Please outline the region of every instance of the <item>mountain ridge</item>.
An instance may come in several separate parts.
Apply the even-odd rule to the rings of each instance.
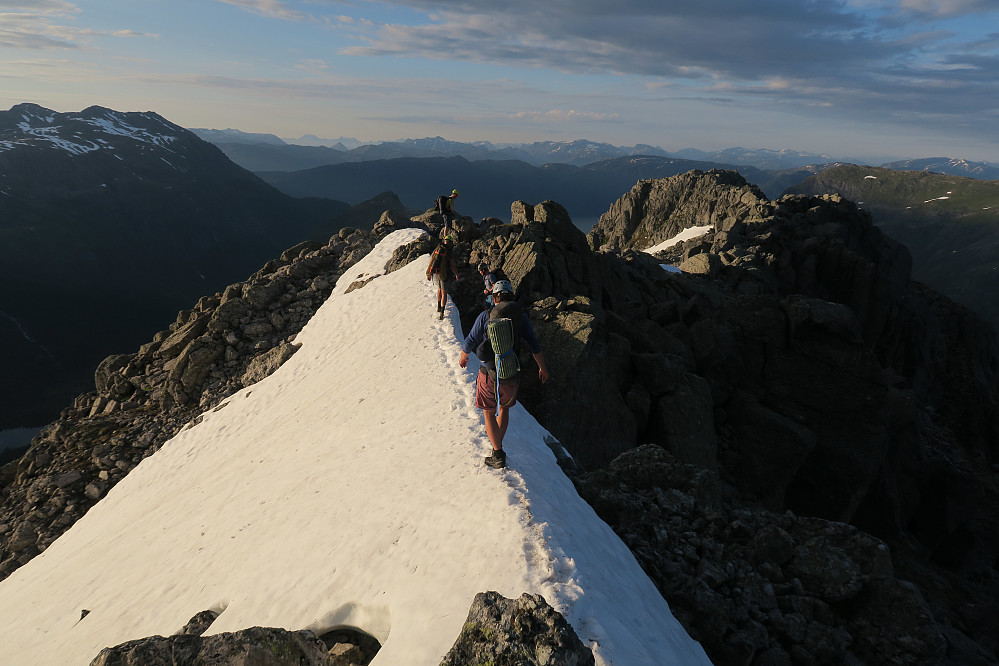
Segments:
[[[86,385],[98,362],[115,346],[140,339],[162,326],[162,321],[210,284],[221,286],[256,269],[260,264],[348,207],[346,203],[289,198],[230,161],[216,147],[154,113],[122,113],[94,105],[77,114],[56,113],[37,105],[18,105],[0,115],[0,278],[6,286],[0,299],[0,335],[12,353],[9,378],[0,389],[0,427],[35,426]],[[61,320],[70,315],[89,335],[63,336]]]
[[[883,157],[864,158],[845,156],[837,157],[788,149],[778,149],[733,147],[712,152],[693,148],[671,151],[649,144],[621,146],[584,139],[494,144],[488,141],[459,142],[437,137],[414,138],[389,141],[363,142],[352,139],[323,140],[311,135],[302,138],[305,143],[295,143],[295,139],[277,139],[282,143],[270,147],[270,153],[253,151],[244,147],[268,143],[275,144],[273,135],[248,133],[237,130],[191,129],[205,139],[216,143],[238,163],[252,171],[276,171],[275,163],[296,164],[294,155],[299,154],[302,160],[294,170],[324,166],[319,160],[330,159],[326,164],[403,157],[460,156],[470,160],[483,159],[516,159],[538,166],[551,162],[584,165],[592,162],[636,155],[649,155],[714,164],[717,168],[748,166],[764,171],[783,172],[821,164],[852,163],[904,170],[929,170],[990,180],[999,178],[999,167],[991,163],[944,157],[899,159]],[[316,152],[298,151],[305,147],[331,147],[332,152]]]
[[[561,460],[581,494],[630,546],[688,632],[720,663],[757,657],[805,664],[819,651],[836,661],[936,663],[953,650],[956,662],[993,659],[997,645],[989,636],[995,605],[987,572],[995,543],[988,530],[998,491],[981,466],[995,455],[995,335],[976,328],[974,315],[909,283],[905,251],[879,233],[855,205],[838,197],[793,197],[767,202],[735,174],[693,173],[662,180],[658,206],[623,204],[613,208],[624,218],[626,208],[691,228],[707,212],[722,229],[671,250],[683,273],[666,273],[658,260],[638,251],[595,251],[559,204],[513,202],[509,224],[461,222],[459,234],[463,276],[452,296],[464,330],[482,306],[474,264],[487,260],[505,271],[529,309],[553,376],[547,386],[526,374],[519,393],[523,404],[577,461]],[[8,532],[0,573],[7,574],[50,542],[132,468],[201,412],[211,424],[212,411],[294,356],[295,335],[333,289],[369,290],[366,274],[351,267],[380,237],[401,226],[426,226],[434,237],[441,222],[430,212],[409,220],[383,216],[372,231],[344,230],[328,243],[306,243],[289,249],[246,281],[204,298],[138,352],[106,359],[94,387],[43,432],[20,463],[0,470]],[[398,249],[385,269],[421,272],[431,242],[428,237]],[[973,618],[961,614],[970,598],[979,610]],[[955,466],[934,468],[942,450]],[[935,506],[954,506],[955,514],[940,515]],[[44,520],[31,507],[49,507]]]

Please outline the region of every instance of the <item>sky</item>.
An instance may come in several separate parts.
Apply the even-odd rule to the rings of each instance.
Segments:
[[[519,404],[514,407],[504,445],[509,467],[495,471],[481,462],[490,449],[479,410],[473,407],[476,359],[461,369],[459,316],[450,302],[444,320],[437,320],[435,291],[424,278],[426,256],[393,273],[382,275],[394,249],[426,232],[408,229],[392,233],[340,280],[331,296],[295,339],[303,346],[271,376],[235,394],[144,460],[66,533],[0,584],[0,664],[88,664],[102,648],[146,636],[175,634],[202,609],[222,612],[207,635],[258,626],[325,631],[344,626],[364,630],[383,644],[372,665],[437,666],[458,637],[475,593],[494,590],[509,598],[538,593],[565,616],[601,666],[661,663],[710,664],[700,645],[688,637],[626,546],[578,495],[544,440],[548,434]],[[345,293],[350,282],[376,275],[363,289]]]
[[[941,156],[999,163],[999,4],[993,0],[631,0],[507,0],[389,0],[0,0],[0,106],[30,101],[57,111],[78,111],[95,104],[123,111],[155,111],[180,126],[268,133],[291,139],[310,134],[325,138],[350,137],[370,141],[439,136],[452,140],[502,143],[586,139],[627,146],[643,143],[674,151],[692,147],[710,151],[736,146],[843,156],[915,158]]]

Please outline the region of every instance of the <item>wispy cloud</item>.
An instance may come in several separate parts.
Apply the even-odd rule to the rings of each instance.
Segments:
[[[79,12],[78,6],[59,0],[0,0],[0,47],[43,50],[75,48],[76,44],[68,36],[68,29],[59,23],[67,17]]]
[[[108,35],[116,37],[156,37],[150,34],[126,29],[109,32],[78,26],[72,22],[82,12],[77,5],[59,0],[0,0],[0,10],[8,10],[0,13],[0,47],[41,50],[76,49],[85,47],[89,38]]]
[[[278,18],[284,20],[299,21],[311,18],[308,14],[292,8],[285,3],[278,0],[217,0],[220,2],[238,7],[244,10],[263,16]]]
[[[543,122],[580,120],[593,121],[616,121],[621,117],[616,113],[604,113],[577,111],[573,109],[564,110],[560,109],[553,109],[546,111],[519,111],[508,115],[509,118],[521,120],[527,120]]]
[[[318,59],[309,59],[298,62],[295,66],[296,69],[317,73],[320,72],[324,72],[330,69],[330,65],[326,61]]]

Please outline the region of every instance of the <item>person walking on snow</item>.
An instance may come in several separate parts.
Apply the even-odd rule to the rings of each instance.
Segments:
[[[454,235],[449,235],[440,243],[433,253],[426,272],[427,280],[433,279],[434,284],[437,288],[437,303],[438,319],[443,319],[449,291],[453,288],[458,279],[458,272],[454,256],[455,242]]]
[[[520,378],[519,372],[512,378],[497,380],[496,356],[490,339],[489,322],[508,318],[513,324],[513,344],[522,339],[526,343],[538,365],[538,376],[542,383],[548,382],[549,374],[541,345],[522,306],[514,300],[512,284],[507,280],[499,280],[492,286],[492,295],[495,304],[493,309],[481,312],[463,343],[459,363],[462,368],[467,367],[469,353],[474,352],[481,362],[476,381],[475,405],[482,410],[487,434],[492,448],[492,454],[485,458],[485,464],[495,468],[506,467],[506,453],[503,448],[503,440],[509,424],[509,411],[516,402]],[[516,358],[516,345],[511,351]]]

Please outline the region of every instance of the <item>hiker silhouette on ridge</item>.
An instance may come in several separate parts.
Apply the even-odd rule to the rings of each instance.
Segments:
[[[441,195],[437,200],[435,206],[436,210],[440,213],[443,219],[443,227],[440,233],[440,238],[445,238],[453,232],[454,221],[458,216],[454,208],[454,201],[460,194],[457,189],[453,189],[449,196]]]

